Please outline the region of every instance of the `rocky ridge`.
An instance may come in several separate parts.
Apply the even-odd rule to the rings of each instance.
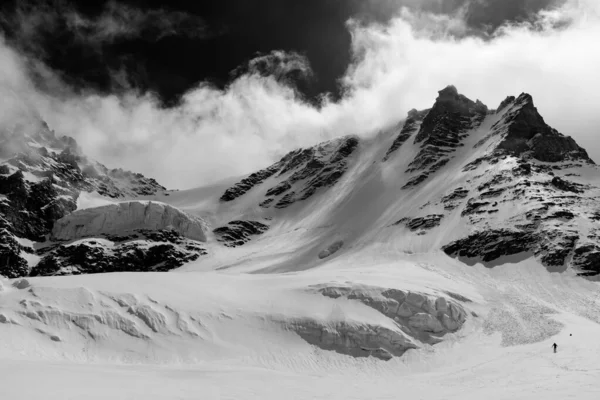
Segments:
[[[360,141],[355,137],[349,136],[322,143],[314,147],[295,150],[285,155],[281,160],[267,168],[250,175],[224,192],[219,201],[224,202],[230,202],[242,196],[251,190],[261,188],[269,178],[276,178],[270,180],[270,185],[265,192],[265,199],[260,202],[260,207],[281,209],[286,208],[297,202],[305,200],[313,196],[319,189],[333,187],[345,173],[348,167],[348,159],[358,147]]]
[[[600,274],[598,244],[600,227],[595,226],[597,206],[600,202],[600,188],[578,181],[579,171],[586,168],[597,171],[597,167],[584,150],[571,138],[560,133],[546,124],[528,94],[507,97],[496,110],[490,110],[479,101],[474,102],[462,95],[451,85],[442,90],[432,108],[421,112],[411,111],[404,125],[407,129],[398,136],[383,158],[385,162],[405,143],[414,137],[414,143],[420,147],[418,153],[408,165],[406,172],[410,175],[402,188],[418,190],[423,182],[454,158],[476,152],[484,155],[463,163],[461,173],[467,179],[462,186],[455,187],[436,200],[423,204],[420,209],[428,210],[422,214],[401,215],[395,225],[403,225],[416,235],[423,235],[436,228],[456,212],[472,232],[463,238],[448,242],[441,247],[443,251],[468,263],[482,262],[489,266],[501,264],[504,260],[535,257],[551,271],[561,271],[569,267],[575,268],[581,276],[594,276]],[[476,130],[486,118],[496,119],[487,133]],[[482,135],[479,140],[473,141],[474,133]],[[467,143],[475,143],[472,149],[465,148]]]
[[[422,182],[449,162],[457,148],[465,145],[461,142],[468,136],[468,132],[480,125],[488,112],[488,108],[479,101],[474,102],[459,93],[454,86],[449,86],[439,92],[439,95],[434,105],[425,115],[414,140],[414,144],[420,144],[420,150],[408,167],[405,173],[416,174],[403,187],[407,189],[415,186]]]
[[[153,230],[137,229],[128,232],[128,235],[103,235],[74,242],[45,247],[38,251],[41,259],[31,272],[30,276],[57,275],[71,275],[97,273],[118,272],[168,271],[177,268],[202,256],[207,254],[205,246],[195,240],[191,240],[181,235],[176,230]]]
[[[242,246],[254,237],[262,234],[268,230],[268,225],[255,221],[241,221],[237,220],[229,222],[227,226],[220,227],[213,230],[213,232],[217,238],[218,241],[223,243],[227,247],[235,247]]]

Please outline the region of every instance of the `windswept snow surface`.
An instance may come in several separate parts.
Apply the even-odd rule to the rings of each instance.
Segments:
[[[3,281],[0,293],[0,370],[2,398],[17,399],[56,398],[179,399],[309,399],[395,399],[399,396],[429,399],[534,399],[597,399],[600,394],[600,340],[600,285],[566,273],[553,275],[534,263],[507,264],[498,268],[471,267],[437,256],[415,256],[391,263],[387,256],[373,254],[371,266],[357,263],[296,273],[263,275],[216,272],[131,273],[26,279],[31,286],[19,281]],[[436,292],[442,289],[470,299],[462,304],[470,315],[462,329],[435,346],[424,346],[386,362],[371,358],[355,358],[312,347],[286,326],[290,321],[308,319],[334,323],[340,319],[353,324],[393,325],[391,320],[359,302],[324,297],[305,290],[314,284],[340,284],[349,281],[379,286]],[[551,346],[556,341],[559,353],[553,355]]]

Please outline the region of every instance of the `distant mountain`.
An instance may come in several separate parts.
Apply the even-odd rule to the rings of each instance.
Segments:
[[[237,268],[258,257],[262,260],[260,272],[281,272],[315,268],[328,259],[385,241],[406,252],[443,252],[468,264],[482,263],[490,267],[533,257],[553,272],[574,268],[582,277],[600,275],[600,170],[578,143],[547,125],[528,94],[506,98],[495,111],[460,94],[450,85],[439,93],[431,109],[410,111],[406,118],[372,138],[345,136],[308,148],[292,151],[276,163],[216,192],[199,189],[178,192],[168,191],[152,179],[121,170],[110,170],[84,156],[73,139],[55,136],[43,122],[34,136],[3,132],[0,172],[0,224],[3,245],[0,249],[0,272],[8,277],[117,271],[170,270],[195,259],[207,268]],[[86,213],[97,220],[78,223],[70,214],[77,211],[78,195],[90,191],[109,202],[147,200],[156,206],[99,207]],[[203,235],[192,237],[175,226],[197,224]],[[68,237],[49,235],[56,226],[70,225]],[[113,221],[126,217],[128,224],[98,223],[103,217]],[[133,217],[118,213],[145,208]],[[148,219],[145,212],[159,213]]]

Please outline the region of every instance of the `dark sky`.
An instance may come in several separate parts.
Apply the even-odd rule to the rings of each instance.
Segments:
[[[16,0],[0,2],[0,26],[9,43],[58,72],[75,88],[96,90],[105,93],[135,88],[141,92],[152,91],[167,105],[175,104],[183,93],[199,84],[207,82],[218,87],[225,87],[237,73],[247,71],[248,62],[259,55],[279,50],[301,54],[307,58],[312,69],[310,78],[301,73],[288,75],[308,100],[325,93],[332,93],[334,98],[340,93],[338,81],[350,63],[350,36],[345,24],[351,17],[361,21],[387,21],[401,6],[448,14],[464,10],[471,33],[484,37],[506,22],[525,20],[531,13],[554,4],[559,0],[343,0],[243,0],[159,1],[139,0],[113,1],[69,0],[33,1]],[[273,66],[268,63],[261,72],[271,74]]]

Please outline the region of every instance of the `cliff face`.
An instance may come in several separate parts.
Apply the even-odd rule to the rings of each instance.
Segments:
[[[528,153],[537,160],[545,162],[557,162],[569,160],[580,160],[593,163],[586,151],[582,148],[570,137],[564,135],[547,125],[543,118],[534,105],[532,97],[528,94],[523,93],[515,100],[508,99],[500,105],[499,111],[508,108],[502,122],[508,125],[504,139],[499,145],[498,149],[507,151],[511,154],[519,156]]]
[[[0,131],[0,235],[3,244],[0,248],[0,274],[12,277],[28,275],[39,256],[32,243],[46,241],[53,228],[55,222],[76,210],[78,197],[83,192],[96,192],[104,197],[115,199],[134,198],[143,195],[152,195],[167,190],[153,179],[147,178],[140,174],[118,169],[109,169],[97,162],[86,157],[74,139],[66,136],[58,137],[44,122],[33,119],[28,125],[17,126],[12,129]]]
[[[175,231],[182,236],[193,240],[206,242],[203,221],[197,217],[193,217],[169,205],[155,202],[131,201],[75,211],[55,222],[51,237],[54,240],[72,240],[80,238],[104,235],[118,235],[127,234],[140,229],[151,230],[159,230],[170,229]]]

